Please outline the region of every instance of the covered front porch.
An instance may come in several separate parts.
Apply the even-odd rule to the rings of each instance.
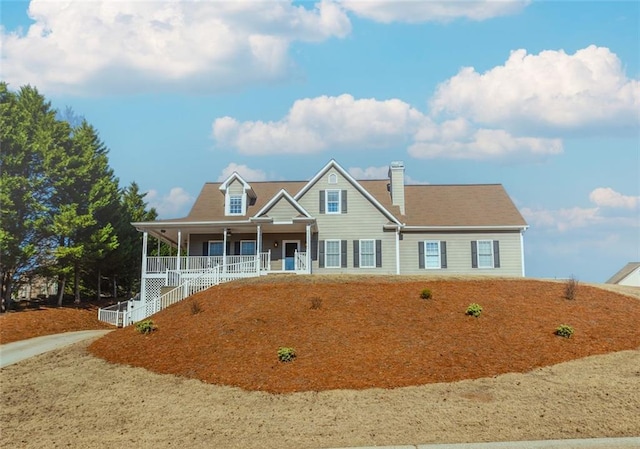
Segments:
[[[311,274],[312,260],[310,248],[316,231],[315,220],[305,217],[278,222],[265,218],[223,222],[161,221],[134,224],[143,234],[141,299],[147,300],[160,294],[160,287],[171,287],[213,269],[223,274],[235,274],[239,277],[287,272],[299,274]],[[161,254],[161,242],[171,247],[171,255]]]

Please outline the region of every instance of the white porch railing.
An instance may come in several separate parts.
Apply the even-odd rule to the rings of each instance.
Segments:
[[[217,266],[225,266],[225,256],[180,256],[180,259],[176,256],[147,256],[147,273],[164,273],[174,270],[178,270],[178,259],[180,262],[180,271],[202,272]],[[226,265],[229,266],[243,263],[255,262],[257,257],[261,271],[269,271],[271,267],[270,261],[271,257],[270,251],[261,253],[257,256],[253,255],[232,255],[226,256]]]
[[[298,271],[307,271],[307,254],[306,252],[302,252],[296,251],[294,255],[295,259],[295,270]]]
[[[175,282],[180,285],[157,297],[151,298],[144,302],[134,299],[98,310],[98,319],[119,327],[124,327],[146,318],[173,304],[178,302],[200,291],[219,284],[242,278],[260,276],[259,259],[254,256],[250,256],[244,260],[224,266],[216,266],[200,273],[173,270],[167,271],[167,282]]]

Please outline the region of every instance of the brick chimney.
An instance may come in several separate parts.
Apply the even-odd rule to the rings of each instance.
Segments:
[[[404,179],[404,171],[405,169],[403,161],[393,161],[390,165],[388,175],[390,179],[389,189],[393,205],[398,206],[402,215],[406,214],[405,213]]]

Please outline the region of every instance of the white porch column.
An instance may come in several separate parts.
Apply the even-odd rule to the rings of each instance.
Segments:
[[[177,246],[177,262],[176,266],[178,271],[182,270],[181,269],[180,256],[181,258],[181,238],[182,236],[180,228],[178,231]]]
[[[396,274],[400,275],[400,269],[401,271],[400,264],[400,227],[397,227],[396,230]]]
[[[227,252],[227,228],[225,227],[223,231],[223,272],[227,273],[226,272]]]
[[[148,234],[145,230],[143,233],[142,257],[141,270],[141,281],[140,298],[143,304],[146,300],[146,286],[147,264],[147,252],[148,238]]]
[[[307,223],[306,228],[306,248],[305,246],[306,254],[306,269],[307,273],[311,273],[311,246],[312,248],[311,241],[311,225]]]
[[[258,274],[261,270],[261,258],[262,240],[261,225],[257,225],[256,251],[257,270]]]

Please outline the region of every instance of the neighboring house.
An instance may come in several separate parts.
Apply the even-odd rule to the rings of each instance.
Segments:
[[[501,185],[405,185],[403,162],[393,162],[389,169],[389,180],[357,180],[332,159],[309,181],[248,182],[235,172],[223,182],[205,184],[188,216],[184,218],[132,223],[143,235],[142,277],[140,299],[128,303],[126,316],[116,315],[123,312],[120,305],[110,310],[103,309],[99,315],[101,320],[126,324],[139,320],[199,290],[223,281],[269,273],[330,274],[346,273],[367,275],[386,274],[525,276],[523,236],[527,224]],[[176,256],[148,256],[148,236],[167,242],[175,248]]]
[[[626,265],[609,279],[605,283],[611,284],[615,284],[627,286],[631,286],[640,287],[640,262],[631,262]]]

